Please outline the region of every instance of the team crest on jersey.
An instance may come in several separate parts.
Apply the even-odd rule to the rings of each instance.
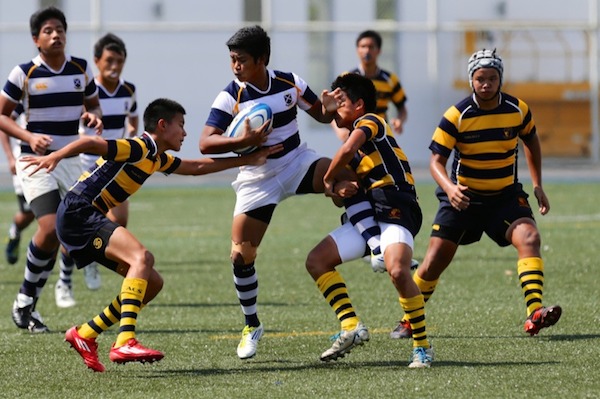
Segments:
[[[503,132],[503,134],[504,138],[508,139],[513,137],[512,130],[512,128],[505,128]]]
[[[401,219],[402,215],[402,213],[400,209],[396,208],[391,208],[388,213],[388,217],[391,219]]]
[[[103,242],[102,238],[98,237],[96,237],[93,241],[93,245],[95,249],[99,249],[102,248],[103,244]]]
[[[291,94],[289,93],[288,93],[284,95],[284,99],[286,106],[290,107],[293,103],[293,98]]]
[[[75,89],[80,90],[82,88],[81,81],[79,78],[75,78],[74,81],[74,85]]]
[[[519,206],[524,207],[530,208],[529,207],[529,205],[525,197],[520,197],[519,196],[518,201]]]

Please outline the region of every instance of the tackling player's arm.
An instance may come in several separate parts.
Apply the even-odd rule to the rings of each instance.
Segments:
[[[240,166],[247,165],[261,165],[265,163],[268,156],[283,150],[283,144],[276,145],[264,148],[250,154],[235,157],[215,158],[203,158],[192,160],[182,160],[180,166],[172,173],[183,175],[201,175],[213,173]]]
[[[366,142],[366,137],[364,133],[361,129],[356,129],[350,133],[348,138],[336,153],[333,158],[323,178],[325,195],[331,197],[339,196],[339,193],[335,193],[335,182],[347,177],[342,175],[342,174],[346,173],[346,167],[360,148]]]
[[[107,155],[108,149],[108,142],[100,136],[81,136],[79,139],[70,143],[64,147],[47,155],[39,157],[33,156],[24,156],[19,160],[26,163],[25,170],[26,170],[33,166],[36,166],[29,171],[29,175],[32,175],[41,169],[45,169],[49,172],[55,169],[58,163],[64,158],[74,156],[84,152],[101,156]]]

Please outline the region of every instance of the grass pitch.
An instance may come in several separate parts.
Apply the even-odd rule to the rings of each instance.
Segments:
[[[119,291],[121,279],[102,268],[103,286],[96,292],[86,290],[81,271],[74,272],[76,308],[58,309],[54,303],[55,270],[37,306],[53,333],[33,336],[13,326],[9,311],[22,279],[24,251],[35,226],[25,232],[21,246],[21,259],[15,267],[0,261],[0,398],[119,398],[135,396],[141,398],[339,398],[346,397],[369,398],[406,397],[427,398],[591,398],[600,396],[600,313],[598,309],[598,261],[600,254],[597,237],[600,230],[599,184],[548,184],[546,188],[553,208],[548,216],[536,216],[542,233],[545,264],[545,304],[561,304],[564,314],[557,325],[532,338],[523,333],[525,309],[516,274],[516,254],[513,248],[500,249],[485,237],[480,243],[461,248],[427,307],[428,332],[437,356],[430,370],[407,369],[411,346],[410,340],[390,340],[388,333],[402,315],[395,291],[387,275],[375,274],[363,261],[350,262],[339,269],[347,281],[354,306],[372,334],[371,341],[337,362],[322,364],[318,355],[330,345],[328,338],[340,328],[335,317],[304,269],[305,254],[338,223],[339,213],[326,198],[316,195],[292,198],[281,204],[260,249],[257,264],[260,285],[259,314],[267,330],[255,358],[241,362],[234,353],[244,323],[234,291],[229,261],[230,221],[235,196],[229,187],[143,188],[131,201],[130,228],[156,256],[156,266],[165,278],[164,291],[140,314],[137,331],[141,343],[166,352],[165,360],[151,365],[132,364],[118,365],[109,362],[107,353],[116,335],[116,327],[99,337],[100,357],[107,367],[106,373],[92,373],[63,340],[65,330],[96,315]],[[424,226],[416,241],[415,257],[421,258],[426,248],[430,224],[436,208],[432,184],[417,186],[424,212]],[[16,206],[13,193],[3,191],[0,195],[0,232],[5,232]]]

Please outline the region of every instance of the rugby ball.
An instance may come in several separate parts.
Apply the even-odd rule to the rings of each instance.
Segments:
[[[261,126],[265,121],[270,120],[267,130],[271,129],[273,124],[272,111],[270,107],[263,103],[259,103],[245,108],[236,115],[227,129],[223,134],[224,136],[232,138],[240,136],[244,131],[245,120],[249,119],[250,128],[255,129]],[[233,150],[236,154],[246,154],[255,150],[256,146],[250,146]]]

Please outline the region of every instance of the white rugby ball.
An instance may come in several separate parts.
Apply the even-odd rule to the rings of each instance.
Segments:
[[[273,123],[272,112],[271,108],[267,105],[263,103],[258,103],[240,111],[234,118],[229,126],[223,135],[227,137],[239,137],[244,131],[245,120],[249,119],[250,128],[255,129],[259,127],[265,123],[265,121],[270,120],[270,122],[266,129],[271,129]],[[233,150],[236,154],[246,154],[255,150],[256,146],[250,146]]]

